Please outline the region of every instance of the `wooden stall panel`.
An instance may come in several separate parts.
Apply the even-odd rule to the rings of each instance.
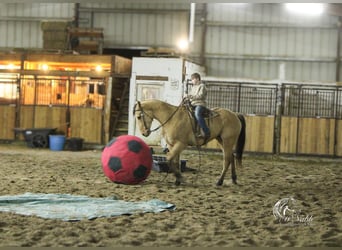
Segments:
[[[336,138],[336,156],[342,157],[342,120],[336,120],[336,136],[335,134]]]
[[[297,150],[296,148],[297,146],[297,126],[298,118],[296,117],[287,117],[283,116],[281,119],[281,130],[280,137],[281,135],[280,142],[280,153],[284,153],[295,154]]]
[[[35,80],[28,81],[30,80],[26,80],[22,85],[21,88],[21,92],[22,98],[21,103],[25,105],[33,105],[34,103],[35,91],[34,87],[34,83],[31,82]]]
[[[102,109],[84,108],[70,108],[70,114],[71,118],[70,119],[71,137],[83,138],[85,142],[92,143],[97,143],[102,144]]]
[[[15,127],[15,107],[13,106],[0,106],[0,118],[1,116],[0,123],[0,139],[14,139],[14,132],[13,128]]]
[[[58,107],[52,106],[54,107],[44,106],[36,106],[35,111],[34,127],[37,128],[57,128],[57,133],[61,133],[65,135],[67,135],[67,107]]]
[[[274,129],[274,116],[245,116],[246,120],[246,138],[245,151],[250,152],[256,152],[273,153]]]
[[[334,155],[334,148],[335,126],[335,119],[315,118],[300,118],[299,123],[298,146],[298,154],[306,154],[329,155]]]
[[[266,116],[245,116],[246,120],[246,135],[245,152],[256,152],[271,153],[273,152],[274,124],[274,117],[272,116],[264,117]],[[212,140],[203,148],[222,149],[216,140]]]
[[[35,107],[30,105],[26,106],[20,106],[19,125],[18,127],[24,129],[30,128],[34,128],[34,111]],[[17,138],[20,140],[24,140],[24,137],[22,133],[19,133]]]
[[[21,106],[20,109],[20,115],[19,119],[20,121],[19,127],[22,128],[34,128],[34,106]]]

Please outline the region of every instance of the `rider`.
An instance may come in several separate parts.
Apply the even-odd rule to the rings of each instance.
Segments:
[[[195,107],[195,116],[198,123],[204,133],[204,137],[205,141],[206,140],[210,137],[210,132],[203,117],[203,113],[205,110],[206,105],[207,89],[205,84],[201,81],[201,77],[199,73],[192,73],[191,78],[193,85],[189,94],[186,96],[189,100],[191,104],[191,105]],[[203,137],[201,133],[196,137]]]

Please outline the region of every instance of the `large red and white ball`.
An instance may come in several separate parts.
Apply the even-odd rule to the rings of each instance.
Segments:
[[[105,147],[102,153],[101,159],[103,172],[111,181],[115,183],[126,184],[138,184],[145,180],[149,175],[151,171],[153,162],[151,151],[148,145],[140,138],[135,136],[129,135],[124,135],[112,139]]]

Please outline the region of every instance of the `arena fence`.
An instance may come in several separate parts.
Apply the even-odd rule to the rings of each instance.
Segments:
[[[209,108],[220,107],[227,108],[245,115],[247,124],[246,151],[261,153],[307,155],[342,156],[342,86],[334,86],[326,84],[316,84],[240,81],[206,80],[208,87],[208,104]],[[85,138],[88,142],[99,143],[103,141],[102,123],[103,119],[103,104],[105,96],[102,87],[103,78],[95,82],[76,80],[71,78],[61,79],[47,79],[25,75],[18,79],[17,76],[5,78],[1,78],[0,109],[0,140],[14,140],[13,127],[57,127],[63,132],[68,133],[66,124],[68,123],[72,136]],[[216,141],[212,141],[205,147],[210,148],[220,148]],[[85,95],[92,98],[92,103],[87,104],[84,99]]]
[[[247,124],[246,151],[253,152],[280,154],[313,155],[332,156],[342,156],[342,121],[342,86],[334,86],[325,84],[281,83],[258,82],[218,81],[209,80],[206,81],[208,88],[208,105],[210,108],[217,107],[227,108],[245,115]],[[207,148],[219,148],[219,145],[214,141],[207,144]]]

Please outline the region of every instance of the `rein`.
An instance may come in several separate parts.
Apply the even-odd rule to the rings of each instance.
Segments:
[[[152,129],[153,130],[148,129],[149,132],[154,132],[161,128],[162,127],[168,122],[172,119],[172,118],[182,105],[183,103],[183,99],[181,103],[179,106],[178,105],[176,109],[170,116],[166,121],[161,124],[156,128]],[[146,115],[152,119],[154,119],[154,117],[153,117],[143,110],[142,106],[141,105],[140,101],[137,101],[138,106],[141,112],[142,112],[141,117],[142,115],[143,122],[145,129],[147,128],[145,118],[144,120],[144,115]]]

